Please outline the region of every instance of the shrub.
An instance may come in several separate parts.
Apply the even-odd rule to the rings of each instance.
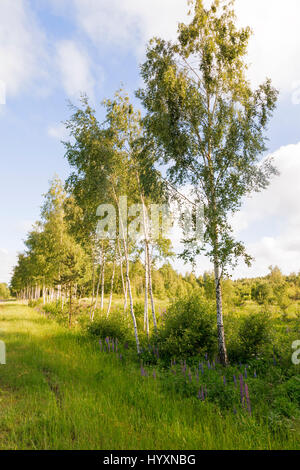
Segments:
[[[132,332],[129,326],[127,321],[124,317],[119,314],[113,314],[107,318],[103,316],[87,326],[87,330],[90,335],[103,339],[107,337],[113,338],[117,338],[121,342],[125,342],[132,343]]]
[[[271,344],[272,338],[272,325],[270,316],[265,313],[260,313],[258,314],[250,314],[244,317],[241,321],[238,329],[237,342],[234,347],[235,351],[236,359],[244,361],[253,358],[258,357],[263,351],[267,351]]]
[[[217,339],[215,324],[216,324],[214,308],[211,303],[207,302],[198,294],[182,298],[175,302],[169,307],[162,325],[159,329],[156,340],[159,347],[159,353],[161,358],[166,359],[195,356],[207,354],[211,355],[216,351]]]

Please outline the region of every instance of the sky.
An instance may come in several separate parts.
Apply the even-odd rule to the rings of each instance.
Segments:
[[[0,282],[9,282],[17,253],[25,249],[23,241],[34,222],[39,218],[42,195],[47,192],[50,180],[56,173],[64,180],[71,171],[64,157],[64,150],[61,140],[67,137],[63,122],[70,116],[69,101],[76,104],[81,92],[87,93],[100,116],[102,112],[100,102],[110,96],[122,85],[136,103],[133,92],[143,84],[139,74],[139,66],[143,61],[147,41],[154,35],[170,39],[176,38],[177,22],[187,20],[187,0],[0,0],[0,202],[1,206],[0,231]],[[285,274],[300,271],[300,183],[300,39],[299,30],[300,0],[236,0],[237,22],[243,26],[249,25],[253,31],[248,53],[249,77],[254,87],[269,77],[280,92],[278,106],[268,128],[268,154],[272,154],[281,176],[275,177],[267,190],[244,201],[241,210],[232,220],[235,235],[246,244],[247,250],[255,259],[251,269],[240,263],[234,273],[234,277],[262,276],[267,274],[269,265],[278,265]],[[209,261],[202,256],[197,262],[197,274],[210,269]],[[191,268],[175,261],[175,268],[183,272]]]

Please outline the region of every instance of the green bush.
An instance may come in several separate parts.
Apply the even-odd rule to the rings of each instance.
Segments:
[[[271,317],[265,313],[253,313],[244,317],[240,322],[238,329],[236,340],[229,350],[229,358],[240,361],[247,361],[258,357],[264,352],[266,353],[271,351],[271,345],[273,334]]]
[[[112,314],[107,318],[103,316],[87,326],[87,332],[91,335],[103,339],[107,337],[113,338],[117,338],[121,342],[126,342],[131,344],[133,339],[132,330],[129,325],[125,317],[118,314]]]
[[[211,303],[207,302],[198,294],[185,297],[175,302],[169,307],[162,325],[159,329],[156,340],[159,350],[160,358],[168,360],[172,358],[183,358],[207,354],[211,356],[216,352],[217,346],[216,324],[215,311]]]

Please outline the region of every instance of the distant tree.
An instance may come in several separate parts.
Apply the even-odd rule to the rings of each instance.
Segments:
[[[9,299],[10,295],[10,291],[6,283],[0,283],[0,300],[5,300]]]

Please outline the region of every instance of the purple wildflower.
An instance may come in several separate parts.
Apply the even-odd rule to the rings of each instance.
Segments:
[[[257,374],[255,370],[254,373],[254,378],[257,378]]]
[[[241,373],[239,377],[240,383],[240,391],[241,399],[241,403],[243,403],[244,393],[244,388],[243,377]]]
[[[249,394],[248,386],[249,385],[245,384],[245,392],[247,404],[248,411],[251,416],[251,406]]]
[[[237,382],[236,377],[237,376],[233,375],[233,378],[234,382],[236,388],[237,386]]]
[[[247,378],[247,369],[245,367],[245,374],[244,372],[245,378],[246,380]]]
[[[226,378],[227,377],[223,376],[223,381],[224,387],[226,384]]]
[[[188,372],[189,381],[192,382],[192,376],[190,368],[189,369],[189,374]]]
[[[156,372],[157,371],[153,370],[153,378],[156,379],[157,375],[156,377]]]
[[[100,338],[99,343],[101,352],[102,352],[103,348],[102,342]]]

